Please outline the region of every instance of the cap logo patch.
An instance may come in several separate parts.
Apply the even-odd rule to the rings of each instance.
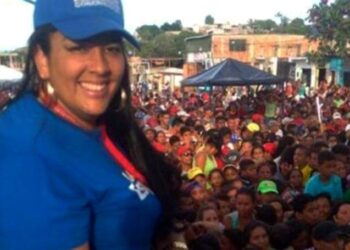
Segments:
[[[86,7],[97,6],[101,6],[106,7],[117,13],[120,13],[121,8],[120,1],[118,0],[74,0],[74,6],[77,8]]]

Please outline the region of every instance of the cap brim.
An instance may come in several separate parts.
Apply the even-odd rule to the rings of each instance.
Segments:
[[[271,193],[279,194],[277,190],[270,188],[272,189],[269,188],[269,189],[260,190],[258,191],[262,194],[266,194]]]
[[[66,20],[57,22],[53,22],[53,26],[57,28],[62,34],[70,39],[75,40],[82,40],[96,35],[102,33],[110,31],[114,31],[118,33],[130,43],[134,46],[139,49],[140,45],[136,39],[116,22],[110,20],[106,18],[95,16],[97,17],[91,18],[74,18],[74,20]]]

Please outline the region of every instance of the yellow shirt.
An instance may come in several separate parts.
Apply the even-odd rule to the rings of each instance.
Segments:
[[[301,171],[303,176],[303,183],[305,186],[305,184],[309,179],[311,176],[311,174],[313,170],[309,165],[305,165],[305,166],[300,168]]]

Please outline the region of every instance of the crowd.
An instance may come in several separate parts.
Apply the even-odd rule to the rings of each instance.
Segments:
[[[286,84],[284,88],[265,88],[251,89],[244,87],[218,88],[210,92],[180,92],[150,93],[142,96],[135,90],[133,96],[133,105],[135,109],[135,116],[149,141],[160,154],[180,170],[183,181],[179,207],[177,231],[182,232],[184,244],[177,245],[178,249],[187,248],[192,249],[293,249],[297,250],[310,249],[350,249],[350,151],[350,89],[321,82],[318,89],[309,92],[303,84]]]

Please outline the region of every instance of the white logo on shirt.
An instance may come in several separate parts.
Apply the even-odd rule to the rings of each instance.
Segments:
[[[129,189],[137,194],[139,198],[141,201],[147,198],[148,195],[152,193],[152,191],[147,187],[140,182],[136,180],[133,176],[126,172],[124,172],[122,173],[125,178],[130,181]]]
[[[119,0],[74,0],[74,6],[77,8],[84,7],[99,6],[103,6],[108,8],[117,13],[120,13],[121,11],[121,4]]]

